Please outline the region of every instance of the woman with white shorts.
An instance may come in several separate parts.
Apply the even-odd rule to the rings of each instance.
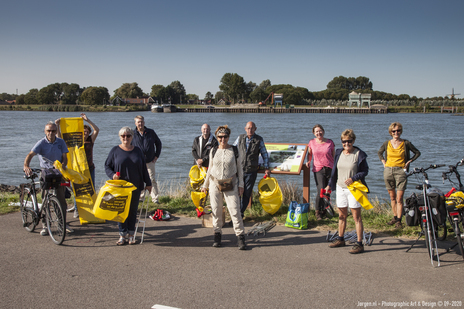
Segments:
[[[356,137],[352,129],[346,129],[341,135],[341,140],[343,148],[336,150],[334,162],[334,166],[329,183],[326,189],[331,189],[336,191],[336,201],[339,213],[339,235],[337,239],[332,242],[329,246],[331,248],[341,247],[345,246],[344,234],[346,227],[346,221],[348,213],[348,207],[350,208],[356,225],[357,241],[354,246],[349,252],[355,254],[364,252],[364,247],[362,243],[363,230],[363,226],[361,214],[361,205],[354,197],[347,186],[351,184],[355,181],[361,181],[366,187],[365,178],[368,173],[367,154],[357,147],[353,145],[355,141]]]

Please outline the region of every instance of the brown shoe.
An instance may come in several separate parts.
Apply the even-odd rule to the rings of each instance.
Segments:
[[[321,213],[320,211],[316,210],[315,215],[316,213],[316,219],[317,221],[321,221],[322,220]]]
[[[331,248],[341,247],[345,246],[345,240],[337,239],[333,241],[329,246]]]
[[[364,252],[364,247],[363,245],[359,245],[357,242],[353,247],[349,252],[349,253],[354,254],[356,254]]]
[[[391,225],[390,226],[395,224],[397,221],[398,220],[394,218],[388,222],[387,221],[387,225]]]
[[[402,229],[403,227],[403,225],[401,221],[397,221],[395,224],[395,228],[398,229]]]

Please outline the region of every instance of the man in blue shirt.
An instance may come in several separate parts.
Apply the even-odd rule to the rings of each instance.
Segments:
[[[56,137],[57,131],[57,127],[54,122],[49,121],[46,125],[44,130],[45,134],[45,137],[37,142],[25,159],[24,164],[24,170],[27,175],[31,175],[30,162],[35,155],[38,155],[41,168],[54,168],[52,163],[57,160],[61,162],[64,169],[66,168],[67,162],[67,157],[68,149],[64,140]],[[65,198],[65,186],[61,186],[55,190],[55,191],[64,215],[64,222],[66,225],[66,212],[67,206]],[[48,235],[48,232],[44,224],[40,235],[44,236]],[[67,224],[66,227],[67,232],[74,232]]]
[[[134,118],[136,127],[134,131],[134,137],[133,135],[132,145],[140,148],[144,154],[147,167],[148,171],[152,184],[151,195],[153,203],[159,203],[158,200],[159,192],[157,184],[155,177],[155,164],[159,157],[162,149],[162,144],[160,140],[154,130],[145,127],[144,117],[139,115]],[[141,200],[143,200],[145,195],[145,191],[143,191],[140,197]]]
[[[265,174],[266,178],[270,176],[269,163],[269,157],[262,137],[254,133],[257,128],[254,122],[248,122],[245,127],[246,134],[241,134],[233,144],[238,147],[239,152],[242,158],[242,164],[244,171],[244,192],[241,198],[241,214],[243,219],[244,213],[247,208],[251,198],[254,185],[257,177],[257,173],[259,168],[258,163],[260,153],[264,163]]]

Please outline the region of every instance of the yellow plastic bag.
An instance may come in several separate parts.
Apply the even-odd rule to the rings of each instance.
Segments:
[[[58,169],[64,178],[74,183],[81,184],[87,183],[89,179],[83,175],[69,168],[65,169],[63,169],[61,162],[60,163],[57,159],[54,163],[55,168]]]
[[[94,216],[101,219],[119,222],[121,223],[125,222],[129,212],[132,194],[132,193],[136,188],[132,183],[122,180],[108,180],[100,190],[93,209]]]
[[[361,205],[364,209],[368,210],[373,208],[372,204],[368,201],[367,194],[368,190],[366,186],[359,181],[356,181],[352,183],[353,184],[347,186],[350,191],[355,198]]]
[[[454,203],[455,208],[463,208],[464,206],[464,193],[460,191],[456,191],[449,196],[451,197],[446,198],[446,204],[449,205],[453,205]]]
[[[194,204],[197,209],[201,212],[203,211],[207,200],[208,194],[201,192],[191,192],[191,197]]]
[[[200,191],[202,185],[203,185],[206,175],[207,171],[205,167],[203,167],[199,168],[197,165],[193,165],[195,166],[192,166],[189,173],[190,183],[192,189],[196,191]]]
[[[283,199],[282,193],[280,188],[276,179],[271,177],[261,179],[258,185],[259,195],[259,201],[266,212],[271,215],[277,212],[281,206]]]

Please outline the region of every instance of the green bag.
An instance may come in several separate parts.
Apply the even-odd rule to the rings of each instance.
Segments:
[[[289,206],[289,209],[287,214],[285,226],[287,227],[299,229],[307,229],[308,225],[309,205],[309,203],[299,204],[295,201],[292,201]]]

